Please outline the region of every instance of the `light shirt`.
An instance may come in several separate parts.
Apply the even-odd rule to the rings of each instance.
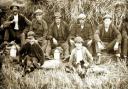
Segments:
[[[76,63],[80,63],[80,60],[81,62],[84,58],[83,59],[83,54],[82,49],[77,49],[76,52]]]
[[[108,29],[110,28],[105,28],[105,31],[108,32]]]
[[[84,27],[84,25],[81,25],[81,29],[85,28]]]
[[[14,20],[13,20],[15,23],[15,27],[14,28],[15,30],[19,30],[18,21],[18,14],[16,15],[14,15]]]
[[[58,29],[60,28],[60,24],[57,25]]]

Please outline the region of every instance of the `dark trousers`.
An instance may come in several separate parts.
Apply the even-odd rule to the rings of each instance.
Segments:
[[[116,39],[110,42],[103,42],[101,43],[105,46],[105,50],[104,51],[106,51],[108,53],[116,54],[120,54],[121,53],[121,49],[119,45],[119,49],[115,51],[114,50],[114,46],[116,42]],[[96,53],[101,53],[102,51],[102,50],[99,49],[97,43],[96,44]]]
[[[18,44],[19,44],[23,45],[25,42],[25,35],[22,31],[18,30],[19,31],[12,29],[6,29],[4,39],[4,41],[10,41],[8,42],[14,41]]]
[[[128,56],[128,38],[123,38],[121,46],[123,47],[121,47],[122,51],[122,55],[124,56]]]

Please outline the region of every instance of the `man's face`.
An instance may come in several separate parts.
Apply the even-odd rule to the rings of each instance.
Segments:
[[[57,25],[60,24],[61,20],[58,16],[57,18],[56,16],[55,21]]]
[[[14,6],[12,9],[14,15],[18,14],[18,7]]]
[[[41,14],[43,13],[38,13],[36,14],[36,18],[38,21],[42,20],[43,15]]]
[[[106,28],[109,28],[109,26],[111,23],[112,22],[110,18],[106,18],[104,21],[104,24]]]
[[[85,20],[86,19],[79,19],[79,23],[82,24],[84,24]]]

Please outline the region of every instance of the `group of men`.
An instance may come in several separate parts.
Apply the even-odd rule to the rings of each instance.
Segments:
[[[89,50],[90,54],[94,56],[94,52],[98,56],[102,55],[103,50],[104,51],[110,53],[114,53],[116,57],[121,57],[121,56],[126,59],[127,59],[128,53],[128,15],[125,15],[125,19],[122,22],[122,23],[121,27],[117,29],[113,23],[113,19],[111,15],[107,14],[103,16],[102,21],[98,26],[94,26],[89,19],[88,20],[86,14],[82,13],[77,17],[78,22],[70,26],[64,21],[60,12],[55,12],[54,15],[54,21],[49,27],[43,16],[43,12],[41,9],[37,9],[34,13],[34,17],[32,21],[28,20],[25,16],[19,13],[20,7],[17,5],[12,5],[10,8],[12,12],[12,14],[8,19],[8,20],[3,23],[0,28],[5,30],[4,38],[4,42],[5,44],[8,42],[14,41],[21,46],[21,49],[20,54],[23,55],[27,52],[31,55],[34,53],[34,55],[36,54],[37,59],[44,60],[44,56],[49,58],[53,53],[53,51],[51,51],[57,47],[61,47],[63,52],[62,51],[63,55],[62,57],[65,61],[68,57],[72,58],[72,55],[70,55],[75,47],[79,46],[80,48],[81,44]],[[32,43],[34,42],[40,45],[37,45],[31,47],[35,48],[30,50]],[[31,42],[28,45],[27,42]],[[29,51],[34,51],[33,53]],[[37,60],[36,59],[32,59],[35,60]],[[25,50],[26,50],[28,51],[24,51]]]

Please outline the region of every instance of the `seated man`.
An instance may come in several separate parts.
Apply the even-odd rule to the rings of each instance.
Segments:
[[[110,53],[114,52],[116,55],[116,57],[120,57],[119,44],[120,46],[121,40],[121,35],[120,33],[112,23],[112,19],[111,15],[107,15],[109,14],[105,15],[103,19],[104,21],[104,23],[99,25],[99,26],[95,33],[94,38],[96,42],[96,48],[97,56],[100,56],[101,55],[101,51],[103,50],[109,53]]]
[[[93,31],[94,31],[92,26],[89,20],[87,19],[85,14],[80,14],[78,17],[78,22],[80,23],[75,24],[70,27],[70,38],[69,36],[70,40],[70,46],[71,44],[70,52],[72,49],[74,44],[73,41],[75,37],[80,36],[84,41],[83,45],[87,47],[90,52],[93,53],[92,47],[93,47],[92,43],[93,45]]]
[[[25,41],[25,36],[26,30],[25,30],[27,26],[31,25],[31,23],[26,17],[19,13],[19,9],[20,9],[18,5],[17,4],[13,4],[10,8],[12,12],[11,16],[8,18],[8,22],[7,20],[3,25],[4,28],[6,28],[4,39],[5,42],[10,41],[14,41],[18,44],[23,45]]]
[[[28,31],[27,37],[28,35],[27,39],[27,42],[23,45],[19,52],[20,58],[20,63],[24,66],[25,70],[25,74],[27,72],[33,71],[35,67],[36,68],[40,68],[41,64],[42,66],[44,62],[44,54],[41,48],[37,42],[34,37],[35,33],[31,31],[29,33]]]
[[[40,45],[42,49],[46,55],[46,56],[50,56],[47,54],[47,46],[49,42],[46,40],[46,38],[48,31],[48,27],[46,22],[43,18],[43,14],[44,14],[42,10],[41,9],[37,9],[34,13],[34,17],[32,21],[32,23],[31,30],[35,32],[36,36],[35,37],[38,41],[38,42]]]
[[[67,58],[69,55],[69,48],[68,41],[69,31],[68,24],[64,21],[62,20],[61,15],[59,12],[56,12],[55,15],[55,21],[50,25],[48,38],[51,40],[52,49],[56,48],[57,47],[61,47],[63,50],[64,58]]]

